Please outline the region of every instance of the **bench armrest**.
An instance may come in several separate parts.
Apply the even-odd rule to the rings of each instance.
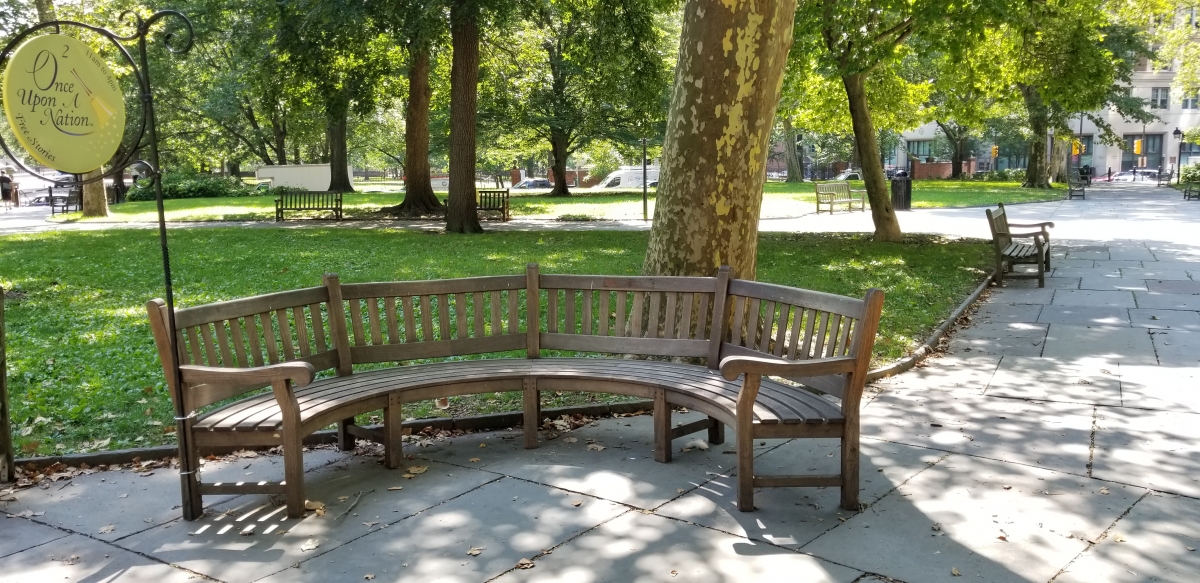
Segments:
[[[787,377],[813,377],[852,372],[855,367],[856,359],[852,357],[836,357],[805,361],[785,362],[775,358],[748,356],[730,356],[721,360],[719,368],[723,378],[733,381],[742,373]]]
[[[1039,228],[1043,229],[1050,228],[1054,228],[1055,224],[1052,222],[1043,222],[1039,223],[1024,224],[1012,223],[1008,223],[1008,227],[1031,228]]]
[[[230,368],[189,365],[180,365],[180,369],[183,382],[190,384],[207,384],[231,387],[259,386],[281,381],[292,381],[293,386],[305,386],[312,382],[316,371],[312,364],[300,360],[260,367],[244,368]]]
[[[1038,239],[1045,238],[1047,234],[1043,231],[1037,231],[1039,232],[1021,233],[1007,233],[1007,236],[1011,238],[1030,238],[1030,237]]]

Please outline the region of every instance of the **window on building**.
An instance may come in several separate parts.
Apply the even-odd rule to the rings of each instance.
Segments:
[[[910,155],[923,159],[932,155],[932,140],[925,140],[915,141],[916,140],[907,142],[907,149]]]
[[[1151,89],[1151,100],[1150,105],[1151,109],[1169,109],[1169,87],[1156,87]]]
[[[1197,95],[1191,95],[1193,96],[1185,97],[1182,101],[1182,109],[1188,110],[1189,109],[1199,109],[1200,102]]]
[[[1138,57],[1138,58],[1134,65],[1134,72],[1144,72],[1148,71],[1149,65],[1149,60],[1145,57]]]
[[[1180,146],[1180,158],[1179,165],[1184,166],[1197,163],[1200,159],[1200,144],[1196,144],[1184,142]]]

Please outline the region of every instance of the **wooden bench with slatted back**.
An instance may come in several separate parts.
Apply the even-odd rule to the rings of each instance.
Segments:
[[[537,447],[541,390],[590,391],[639,396],[654,400],[655,457],[662,462],[671,460],[671,440],[704,429],[712,443],[722,443],[726,424],[754,437],[840,437],[853,455],[843,456],[843,506],[857,509],[857,481],[845,465],[857,459],[857,419],[813,391],[762,378],[763,374],[806,378],[813,389],[840,396],[847,407],[857,408],[883,295],[874,289],[864,301],[730,279],[727,267],[716,277],[630,277],[543,275],[531,264],[524,275],[412,282],[340,284],[336,276],[326,275],[325,286],[176,311],[189,412],[270,383],[273,392],[250,396],[188,420],[186,430],[196,435],[188,459],[198,462],[196,447],[215,445],[284,445],[286,481],[282,484],[248,485],[199,484],[197,500],[185,501],[185,518],[198,517],[200,493],[285,492],[290,516],[303,514],[302,437],[337,421],[343,449],[353,436],[383,442],[386,467],[401,465],[401,405],[406,402],[473,393],[524,391],[525,447]],[[165,368],[170,366],[165,307],[157,300],[150,303],[151,323]],[[772,478],[755,478],[757,486],[832,485],[832,477]],[[487,353],[498,358],[433,362],[354,372],[354,365],[400,363]],[[382,408],[385,414],[382,431],[354,426],[352,416]],[[708,418],[672,428],[671,408],[676,405],[690,407]],[[707,361],[708,367],[684,362],[577,357],[581,355],[636,355]],[[739,485],[739,508],[753,509],[753,487]],[[315,371],[330,369],[339,376],[312,381]],[[735,328],[757,331],[730,336],[727,324],[732,316]],[[549,358],[548,350],[575,356]],[[504,358],[524,349],[526,358]],[[731,313],[727,292],[737,300]]]
[[[477,204],[477,211],[481,212],[490,211],[496,211],[500,213],[501,220],[506,223],[511,219],[509,204],[509,189],[479,189],[477,192],[478,199]]]
[[[276,211],[276,222],[283,222],[285,211],[333,211],[335,220],[342,221],[343,211],[343,192],[301,192],[285,191],[275,199]]]
[[[1037,278],[1040,287],[1044,287],[1045,273],[1050,270],[1050,252],[1048,228],[1054,228],[1054,222],[1047,222],[1028,224],[1009,224],[1003,203],[999,203],[996,211],[985,209],[993,241],[995,260],[995,273],[993,278],[997,286],[1003,285],[1004,277],[1032,279]],[[1037,273],[1023,273],[1014,271],[1013,266],[1019,264],[1033,264],[1037,266]],[[1026,233],[1012,233],[1012,227],[1041,229],[1039,231]],[[1013,239],[1031,239],[1032,243],[1019,243]]]
[[[856,202],[860,207],[860,211],[865,211],[866,198],[863,190],[851,190],[848,182],[840,181],[838,182],[814,183],[814,187],[816,196],[817,214],[820,214],[822,205],[827,205],[829,214],[833,214],[833,204],[845,204],[849,212]]]

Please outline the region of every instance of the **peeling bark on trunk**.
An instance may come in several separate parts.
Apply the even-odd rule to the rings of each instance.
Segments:
[[[568,155],[568,138],[562,130],[551,129],[551,168],[554,184],[550,196],[560,196],[565,197],[570,195],[566,175],[566,162]]]
[[[843,81],[845,88],[855,136],[856,150],[862,163],[862,170],[875,228],[874,239],[878,241],[901,241],[903,237],[897,218],[891,203],[885,174],[882,167],[876,134],[871,117],[865,89],[865,75],[860,73],[844,76]]]
[[[803,170],[797,148],[796,140],[797,134],[791,122],[790,118],[785,117],[783,120],[783,125],[785,140],[784,148],[787,171],[787,175],[786,182],[803,182]]]
[[[479,8],[475,0],[454,0],[450,11],[452,46],[450,148],[449,155],[450,174],[446,216],[446,231],[458,233],[479,233],[484,231],[478,220],[475,181],[476,151],[477,85],[479,61]]]
[[[655,213],[643,270],[645,274],[713,276],[721,265],[730,265],[738,278],[755,278],[759,215],[773,120],[780,94],[786,56],[791,45],[796,0],[726,2],[714,0],[686,0],[679,55],[672,93]]]
[[[398,214],[413,216],[425,215],[444,210],[444,206],[434,193],[431,183],[429,156],[429,128],[431,89],[429,81],[430,63],[430,47],[413,44],[411,48],[412,61],[409,71],[409,95],[406,112],[405,127],[405,154],[404,165],[406,190],[404,199],[397,209]]]
[[[84,217],[108,217],[108,210],[107,199],[103,181],[97,181],[92,183],[84,185],[82,193],[82,212]],[[82,175],[85,180],[98,177],[103,173],[103,169],[97,169]]]
[[[1025,85],[1019,86],[1027,110],[1030,129],[1033,136],[1031,140],[1025,180],[1022,186],[1029,188],[1050,188],[1046,160],[1046,145],[1048,137],[1049,117],[1048,111],[1036,88]]]

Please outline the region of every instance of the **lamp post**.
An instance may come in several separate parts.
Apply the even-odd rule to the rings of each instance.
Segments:
[[[643,210],[643,221],[648,220],[648,190],[647,177],[648,173],[647,164],[647,138],[641,138],[642,152],[642,158]]]
[[[1176,166],[1177,174],[1177,183],[1181,181],[1182,157],[1183,133],[1177,126],[1172,134],[1176,140],[1178,149]]]

